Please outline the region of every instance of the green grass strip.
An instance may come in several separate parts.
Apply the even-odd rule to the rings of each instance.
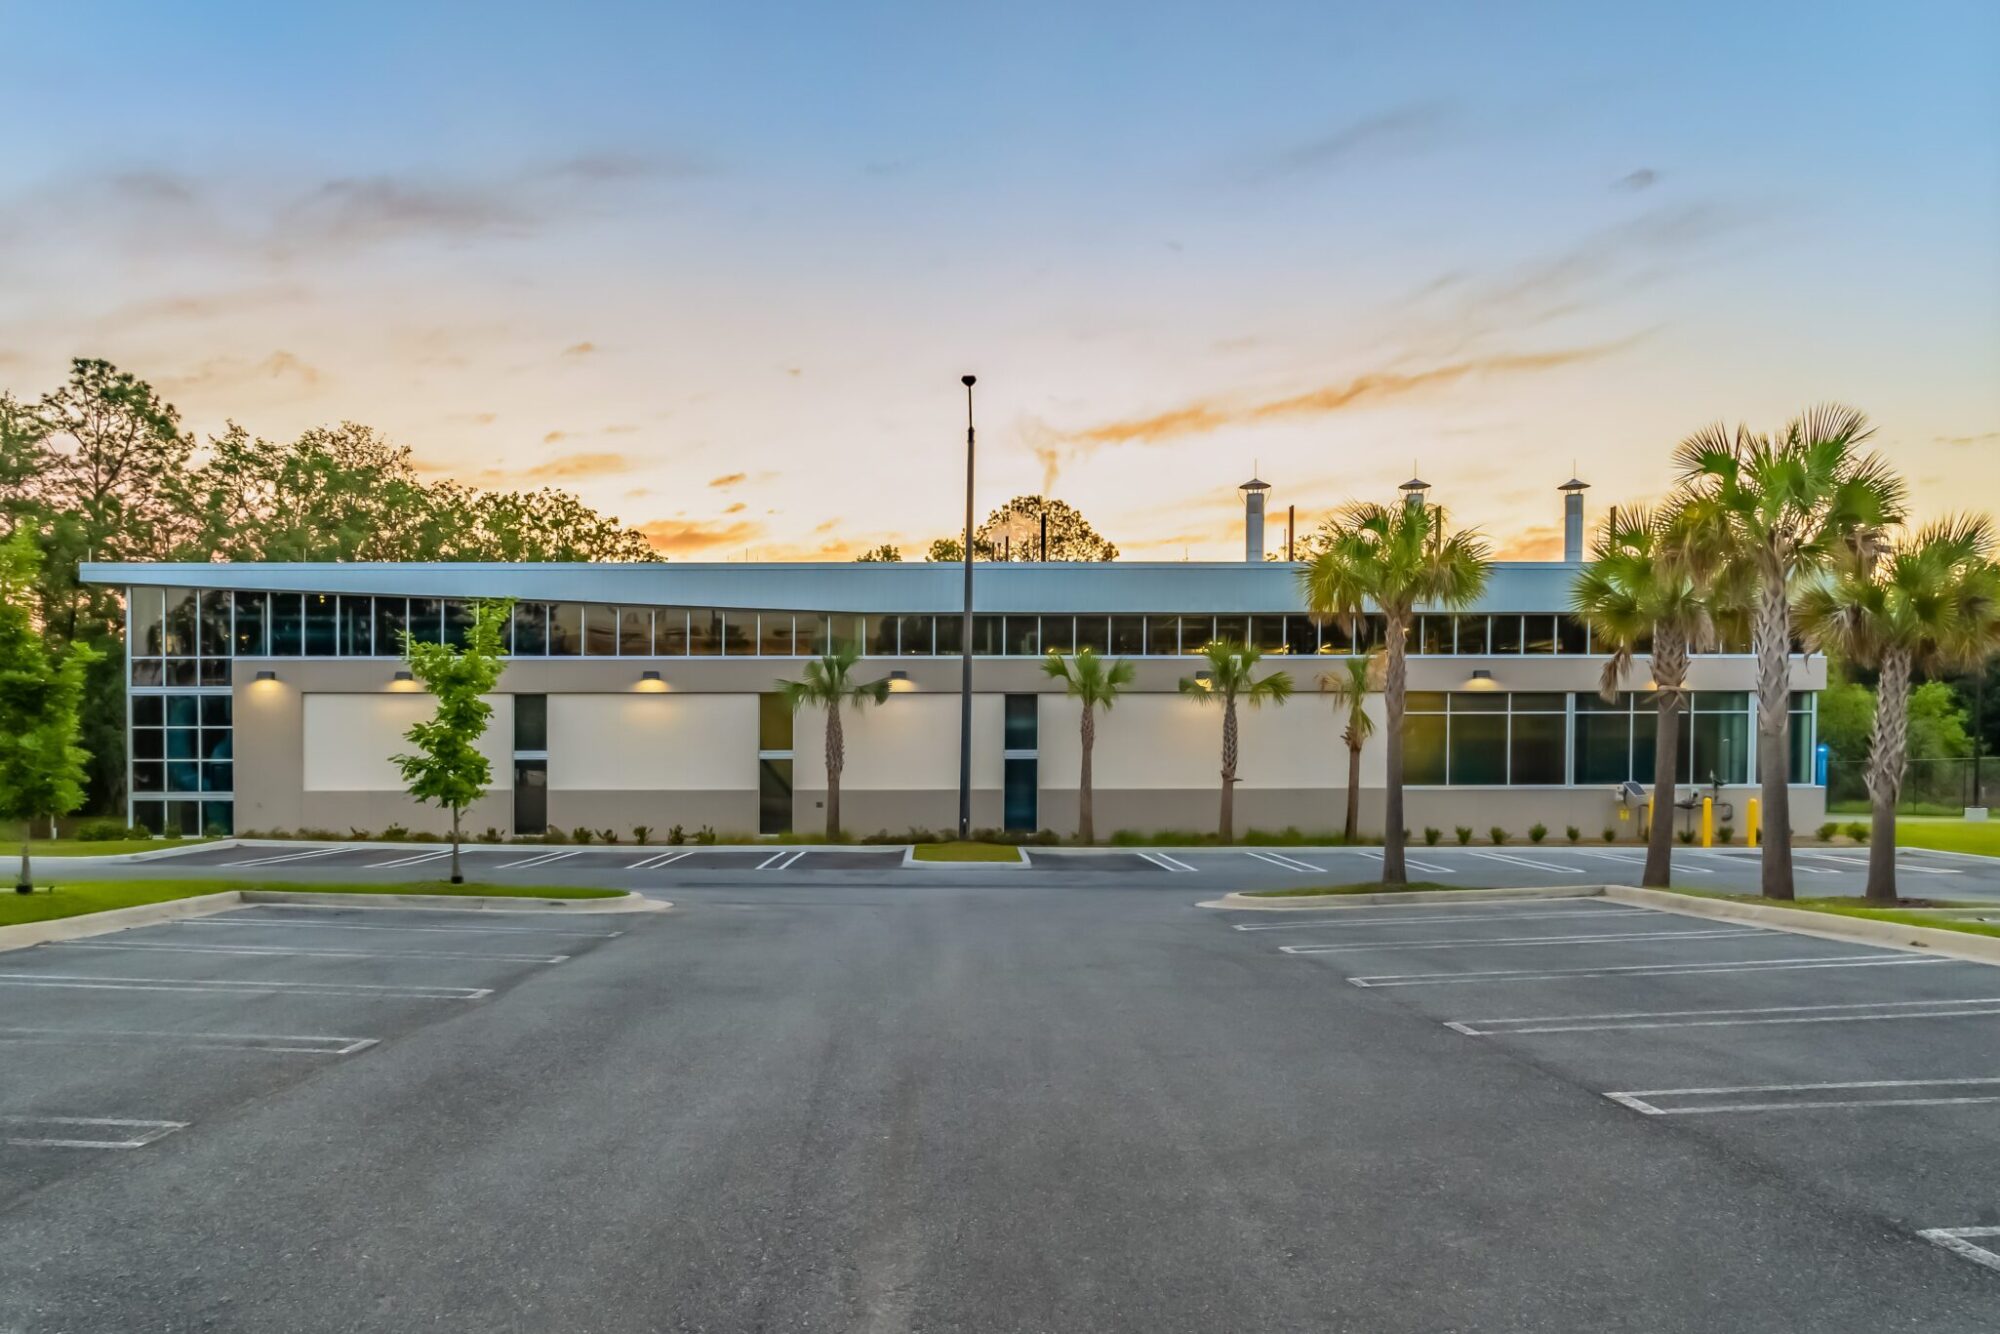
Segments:
[[[1245,897],[1260,897],[1283,898],[1333,896],[1380,893],[1408,893],[1482,888],[1480,886],[1454,885],[1421,881],[1392,886],[1375,881],[1334,886],[1320,886],[1248,891],[1242,891]]]
[[[913,858],[918,861],[948,863],[1018,863],[1022,860],[1019,850],[1012,845],[976,842],[941,842],[921,843],[914,845]]]
[[[193,897],[231,890],[258,889],[379,896],[403,894],[445,895],[464,897],[511,897],[593,899],[622,896],[626,891],[568,886],[527,886],[468,883],[459,885],[436,881],[396,884],[331,884],[288,882],[204,879],[196,880],[157,880],[61,882],[27,896],[0,890],[0,926],[50,920]]]

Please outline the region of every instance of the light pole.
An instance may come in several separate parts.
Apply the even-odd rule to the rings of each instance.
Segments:
[[[963,602],[961,628],[961,710],[959,774],[958,839],[969,840],[971,825],[971,780],[973,603],[973,495],[974,459],[973,388],[977,377],[968,373],[960,378],[966,390],[967,416],[966,451],[966,498],[963,543]]]

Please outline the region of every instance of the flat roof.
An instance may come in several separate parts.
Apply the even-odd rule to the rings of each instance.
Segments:
[[[962,607],[962,566],[956,563],[449,563],[204,563],[86,562],[81,566],[81,580],[93,584],[475,599],[505,597],[537,601],[864,613],[949,613]],[[1121,612],[1129,613],[1284,612],[1302,608],[1294,562],[1104,562],[1100,563],[976,562],[974,611],[1006,613]],[[1559,562],[1496,562],[1485,593],[1468,611],[1566,612],[1577,566]]]

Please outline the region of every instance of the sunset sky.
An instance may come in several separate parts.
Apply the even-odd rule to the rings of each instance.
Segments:
[[[1238,484],[1255,468],[1305,523],[1421,471],[1442,501],[1517,557],[1554,552],[1561,481],[1580,470],[1594,509],[1661,491],[1674,441],[1715,418],[1768,427],[1822,398],[1863,407],[1924,511],[2000,507],[2000,9],[1988,0],[1887,5],[1170,4],[840,5],[45,4],[0,0],[0,387],[29,398],[59,383],[71,356],[103,356],[161,386],[200,435],[232,419],[271,439],[348,418],[413,446],[427,468],[481,485],[560,484],[641,528],[673,559],[840,559],[887,540],[912,553],[957,526],[963,490],[963,372],[979,374],[979,509],[1040,489],[1076,504],[1132,559],[1240,557]]]

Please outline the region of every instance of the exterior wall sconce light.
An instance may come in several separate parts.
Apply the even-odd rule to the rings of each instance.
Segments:
[[[256,682],[275,682],[279,679],[277,673],[273,670],[258,670],[255,675]]]
[[[1194,679],[1199,686],[1204,689],[1213,689],[1213,673],[1209,670],[1199,670],[1194,674]]]
[[[659,670],[649,670],[642,671],[637,687],[640,691],[651,692],[663,692],[668,689]]]
[[[1499,689],[1490,669],[1474,669],[1465,684],[1464,688],[1473,691],[1491,691]]]
[[[414,680],[413,672],[406,670],[400,670],[394,673],[393,679],[398,682],[409,682]]]
[[[906,692],[914,690],[914,686],[910,679],[908,671],[903,669],[894,669],[888,674],[889,690],[896,692]]]
[[[641,681],[652,681],[656,682],[662,680],[661,672],[657,670],[647,670],[642,672],[641,677]]]

